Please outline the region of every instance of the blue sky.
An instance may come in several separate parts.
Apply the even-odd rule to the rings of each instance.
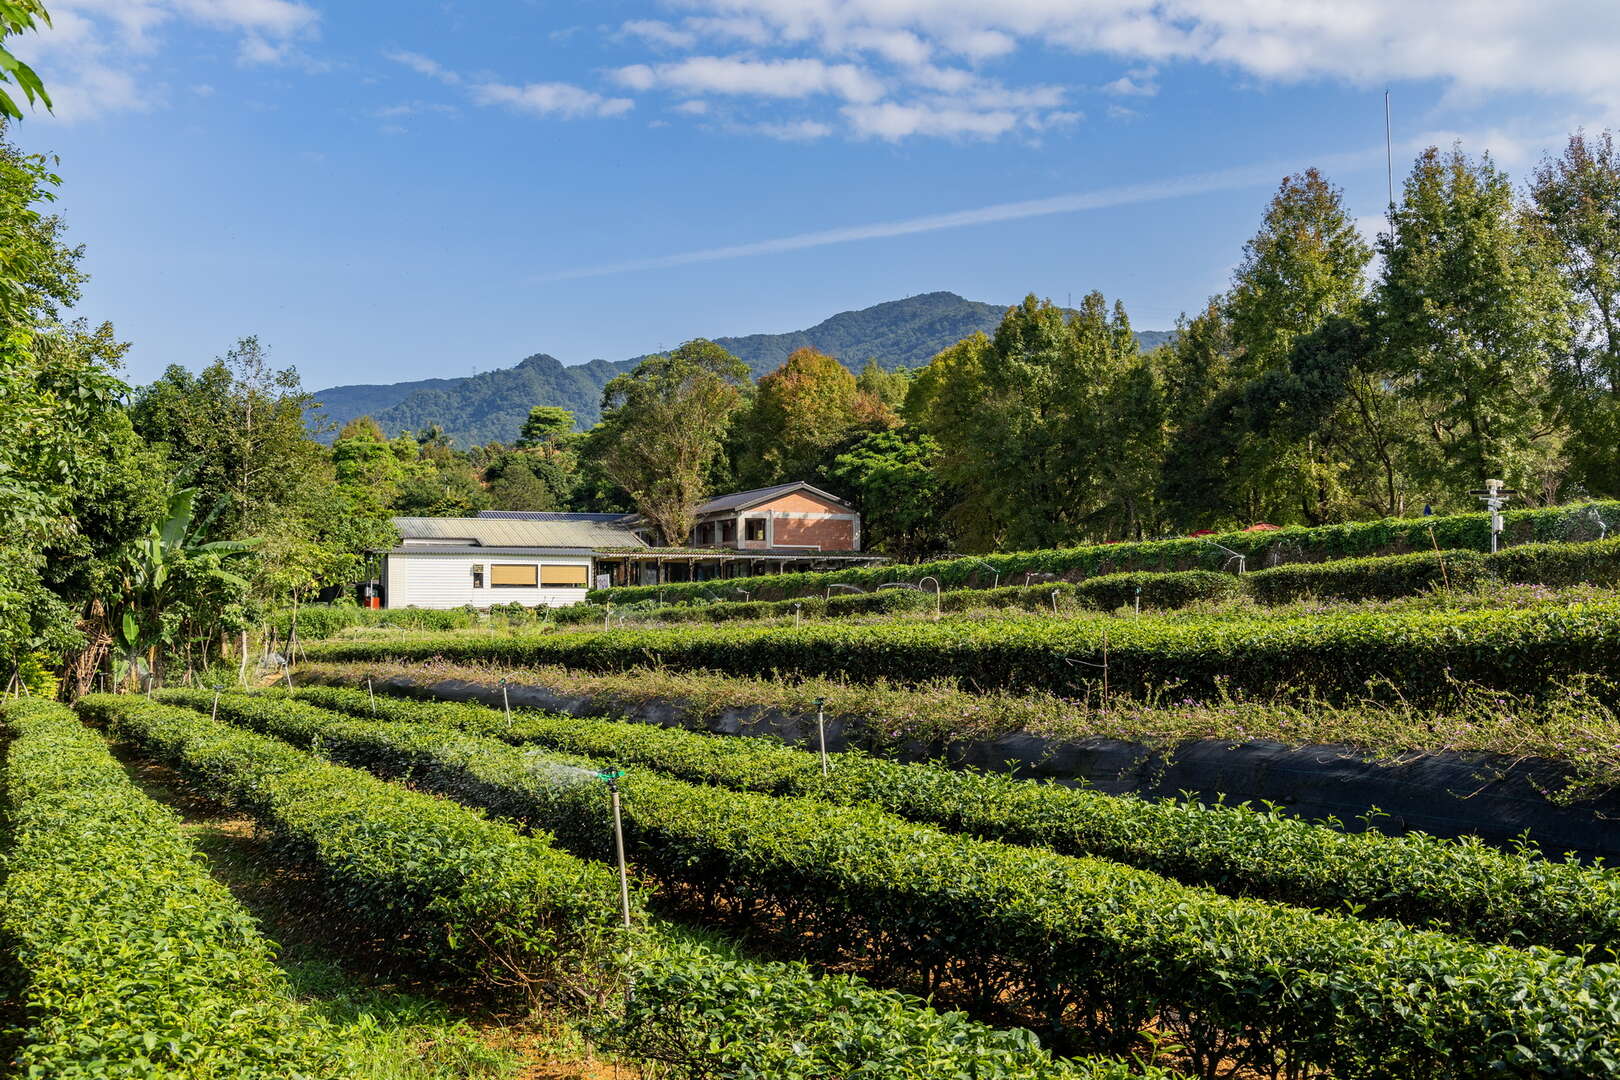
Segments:
[[[1351,210],[1375,230],[1385,201],[1382,90],[1393,89],[1397,181],[1419,146],[1458,139],[1472,153],[1488,149],[1518,178],[1577,126],[1598,130],[1620,117],[1620,5],[1609,0],[1521,3],[1481,0],[683,0],[668,2],[213,0],[57,0],[52,31],[14,44],[45,76],[58,106],[12,131],[24,148],[60,154],[61,206],[93,277],[77,314],[112,322],[133,345],[128,376],[146,382],[170,362],[196,368],[253,332],[312,386],[460,375],[548,352],[568,363],[633,356],[693,337],[800,329],[836,312],[939,288],[998,303],[1032,292],[1061,301],[1094,288],[1124,300],[1138,328],[1166,328],[1222,286],[1283,174],[1315,163],[1345,188]]]

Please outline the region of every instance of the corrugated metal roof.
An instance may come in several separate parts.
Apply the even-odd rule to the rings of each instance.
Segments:
[[[497,518],[457,518],[401,517],[392,520],[403,541],[440,541],[450,544],[469,541],[480,547],[581,548],[621,547],[640,548],[647,546],[637,535],[624,527],[605,522],[572,520],[564,521],[543,521]]]
[[[545,512],[498,510],[480,510],[477,516],[481,519],[493,519],[543,521],[579,521],[617,523],[630,521],[636,519],[638,514],[624,512],[602,513],[572,512]]]
[[[795,491],[803,490],[845,506],[850,504],[803,481],[718,496],[698,506],[695,512],[699,516],[729,510],[741,510]]]

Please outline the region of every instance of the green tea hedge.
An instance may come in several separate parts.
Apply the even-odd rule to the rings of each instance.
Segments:
[[[544,835],[523,835],[474,811],[321,760],[278,741],[230,727],[197,712],[128,696],[90,695],[77,704],[83,716],[106,723],[113,732],[174,763],[207,794],[247,809],[287,847],[316,865],[333,899],[386,940],[408,936],[413,953],[492,984],[518,988],[531,997],[598,997],[612,985],[620,934],[617,878],[604,867],[587,863],[554,848]]]
[[[1054,1059],[1027,1029],[992,1029],[959,1012],[938,1011],[909,995],[871,988],[850,975],[816,975],[803,963],[760,962],[739,958],[711,945],[676,938],[637,965],[635,991],[623,1013],[609,1014],[588,1030],[606,1048],[661,1067],[660,1076],[680,1080],[818,1080],[941,1080],[952,1076],[982,1080],[1166,1080],[1170,1075],[1153,1067],[1134,1069],[1121,1061]]]
[[[1507,548],[1487,557],[1489,569],[1501,580],[1514,583],[1566,586],[1580,584],[1613,585],[1620,582],[1620,539],[1581,544],[1528,544]]]
[[[1104,860],[1076,858],[953,835],[870,808],[715,789],[635,772],[622,781],[627,842],[634,865],[694,910],[727,913],[830,960],[853,955],[892,978],[949,987],[976,1012],[1015,1008],[1068,1044],[1120,1053],[1155,1016],[1184,1047],[1198,1075],[1215,1076],[1234,1061],[1286,1072],[1323,1068],[1342,1078],[1417,1076],[1446,1080],[1491,1076],[1620,1077],[1620,969],[1543,950],[1481,945],[1387,921],[1364,922],[1220,895]],[[582,855],[606,860],[613,847],[601,788],[568,779],[571,762],[436,725],[319,718],[315,709],[254,709],[241,716],[293,739],[318,741],[325,753],[471,801],[554,833],[559,843]]]
[[[763,672],[916,682],[952,678],[969,687],[1042,690],[1069,695],[1101,693],[1105,669],[1110,694],[1143,696],[1168,690],[1188,699],[1208,699],[1234,692],[1263,697],[1304,690],[1334,700],[1365,697],[1370,684],[1389,683],[1410,701],[1447,698],[1459,682],[1526,694],[1547,693],[1581,674],[1608,672],[1620,650],[1620,602],[1607,602],[1516,610],[1163,620],[925,621],[886,624],[644,629],[503,638],[431,637],[402,642],[348,642],[311,645],[310,659],[352,661],[447,659],[512,665],[559,664],[595,671],[618,671],[649,664],[749,675]]]
[[[1243,575],[1244,588],[1261,604],[1280,604],[1306,597],[1346,600],[1387,600],[1447,587],[1462,590],[1475,588],[1486,577],[1487,557],[1467,549],[1391,556],[1284,565]]]
[[[804,618],[834,618],[846,615],[931,610],[935,605],[934,597],[913,589],[892,589],[874,593],[806,597],[801,600],[769,601],[729,601],[656,605],[643,609],[632,607],[620,610],[620,614],[631,616],[643,615],[667,623],[716,623],[790,617],[797,613]],[[558,625],[606,624],[616,609],[608,605],[586,603],[557,609],[551,616]]]
[[[931,575],[946,589],[1021,584],[1025,575],[1048,574],[1077,579],[1127,571],[1222,570],[1230,557],[1221,547],[1246,555],[1255,570],[1272,554],[1282,561],[1352,557],[1458,548],[1487,551],[1490,545],[1488,517],[1484,512],[1439,517],[1399,518],[1310,528],[1295,526],[1273,531],[1227,533],[1206,538],[1185,538],[964,557],[906,566],[884,566],[817,573],[780,574],[749,578],[746,586],[764,601],[823,593],[832,584],[848,584],[871,590],[883,582],[899,580],[917,582]],[[1610,522],[1620,519],[1620,502],[1600,502],[1574,506],[1506,512],[1505,545],[1589,539],[1600,532],[1592,518],[1595,513]],[[655,586],[628,586],[590,592],[588,600],[618,604],[641,601],[670,602],[701,596],[713,583],[696,582]]]
[[[448,724],[470,733],[653,769],[687,781],[851,804],[866,803],[913,821],[993,840],[1045,847],[1064,854],[1099,856],[1228,893],[1439,928],[1478,940],[1540,945],[1599,958],[1620,950],[1620,872],[1498,850],[1474,840],[1442,840],[1422,834],[1390,836],[1373,831],[1351,833],[1254,807],[1152,801],[927,764],[901,764],[849,750],[836,756],[831,777],[823,779],[816,755],[766,738],[726,737],[648,725],[520,711],[509,726],[502,712],[480,706],[419,701],[341,688],[305,686],[283,704],[231,698],[230,711],[296,710],[298,701],[364,718]],[[196,692],[179,692],[176,701],[203,708],[207,700]]]
[[[20,1029],[2,1040],[13,1048],[15,1076],[63,1080],[172,1077],[267,1080],[353,1075],[358,1069],[330,1027],[296,1004],[274,959],[275,949],[225,887],[214,880],[181,832],[175,815],[137,790],[101,740],[62,705],[27,700],[0,706],[0,722],[11,736],[4,767],[4,809],[12,841],[0,890],[0,945],[11,963],[23,1016]]]

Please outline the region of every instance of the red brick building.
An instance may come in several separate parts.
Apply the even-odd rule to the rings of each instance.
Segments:
[[[700,505],[696,510],[696,525],[689,542],[694,548],[719,547],[751,551],[858,552],[861,548],[860,517],[850,504],[803,481],[719,496]]]

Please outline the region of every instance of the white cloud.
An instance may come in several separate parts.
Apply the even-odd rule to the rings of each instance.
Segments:
[[[816,120],[802,119],[788,122],[765,122],[738,127],[733,130],[763,135],[782,141],[812,141],[832,135],[834,128],[830,125]]]
[[[619,116],[633,108],[633,101],[627,98],[610,98],[571,84],[556,82],[543,82],[519,86],[497,83],[481,83],[472,88],[473,99],[480,104],[508,106],[521,111],[544,115],[558,115],[569,118],[592,115],[602,117]]]
[[[674,110],[687,115],[700,116],[708,114],[710,110],[710,105],[706,100],[695,99],[682,102],[674,106]]]
[[[915,135],[992,138],[1002,135],[1016,127],[1019,120],[1018,114],[1006,110],[976,111],[959,108],[886,102],[876,104],[846,106],[842,111],[856,135],[896,140]]]
[[[1602,0],[1549,0],[1535,5],[1516,0],[1039,0],[686,0],[685,5],[709,19],[756,22],[768,35],[763,40],[810,47],[830,56],[902,32],[930,47],[977,61],[1006,55],[1025,42],[1152,63],[1188,61],[1229,66],[1248,75],[1283,82],[1335,79],[1372,87],[1390,79],[1436,80],[1468,90],[1498,93],[1527,91],[1569,95],[1610,107],[1620,95],[1620,65],[1614,62],[1616,40],[1620,40],[1620,4]]]
[[[789,59],[759,60],[743,57],[698,56],[671,63],[652,66],[638,64],[618,69],[613,76],[628,89],[645,90],[660,87],[684,94],[713,94],[795,99],[827,94],[852,102],[871,102],[884,95],[883,83],[866,70],[850,64],[829,64],[817,59]]]
[[[620,29],[622,34],[637,37],[652,44],[680,49],[690,48],[698,41],[698,34],[692,30],[681,29],[659,20],[631,20],[622,24]]]
[[[462,82],[461,75],[447,69],[431,58],[415,52],[403,50],[393,50],[384,53],[385,58],[402,65],[424,76],[435,79],[448,85],[458,85]]]
[[[1101,90],[1111,95],[1128,97],[1132,96],[1151,97],[1158,93],[1159,87],[1155,79],[1157,72],[1156,68],[1148,66],[1130,70],[1119,78],[1104,85]]]
[[[125,112],[146,110],[166,104],[161,82],[148,77],[152,59],[162,47],[165,27],[192,25],[239,36],[238,61],[246,65],[293,64],[308,70],[323,70],[325,66],[298,48],[296,42],[315,36],[320,16],[311,5],[291,0],[53,0],[51,26],[12,39],[7,45],[40,72],[53,99],[53,117],[60,122],[84,121]]]

